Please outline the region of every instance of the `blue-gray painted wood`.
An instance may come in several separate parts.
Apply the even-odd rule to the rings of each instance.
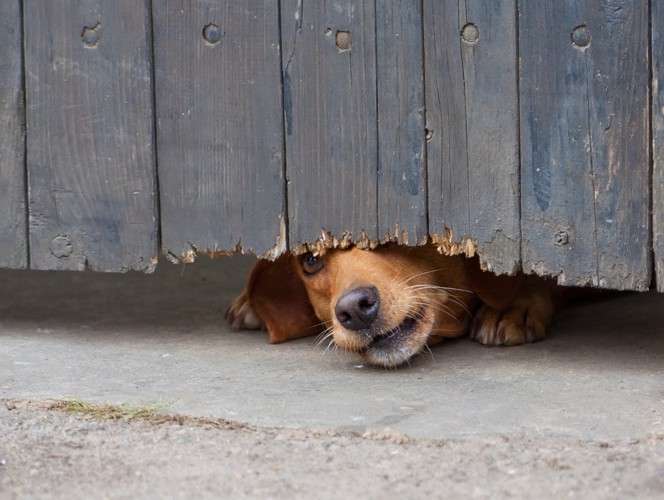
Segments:
[[[408,0],[393,0],[376,4],[376,41],[377,63],[376,67],[378,115],[378,202],[377,221],[380,240],[390,239],[413,245],[424,241],[428,233],[427,221],[426,174],[424,153],[425,145],[422,16],[421,3]]]
[[[27,236],[27,224],[24,153],[25,147],[25,130],[24,107],[21,16],[20,0],[4,0],[0,5],[0,131],[0,208],[0,268],[25,268],[28,263]]]
[[[377,241],[377,131],[375,14],[373,2],[345,0],[334,2],[303,2],[299,0],[282,0],[281,8],[282,55],[290,233],[290,246],[296,248],[305,243],[315,242],[325,230],[338,239],[349,232],[356,242],[366,237]]]
[[[590,285],[619,289],[647,289],[650,283],[649,160],[649,114],[648,2],[552,2],[536,0],[520,4],[519,41],[521,64],[521,124],[523,264],[527,272],[557,276],[560,283],[571,285]]]
[[[653,209],[653,239],[654,257],[657,288],[660,292],[664,292],[664,95],[660,82],[664,82],[664,3],[656,1],[651,3],[651,23],[652,71],[653,75],[652,84],[652,123],[653,173],[652,177]]]
[[[195,249],[201,252],[240,249],[263,256],[275,246],[285,248],[286,240],[278,240],[284,203],[283,152],[283,119],[282,115],[278,2],[267,0],[209,2],[199,1],[153,0],[157,127],[163,251],[173,259],[182,258]]]
[[[294,247],[316,242],[323,230],[365,244],[393,238],[415,244],[428,232],[451,242],[474,242],[487,266],[500,273],[515,271],[522,263],[525,271],[557,276],[561,283],[644,290],[650,283],[652,247],[661,290],[664,271],[664,113],[660,87],[663,7],[656,3],[601,1],[529,2],[438,1],[336,2],[306,3],[295,0],[253,0],[249,2],[64,0],[59,2],[24,1],[23,27],[19,0],[8,0],[0,8],[0,123],[4,132],[0,138],[0,267],[47,269],[151,270],[159,243],[153,127],[157,123],[164,251],[177,260],[193,252],[244,249],[261,255]],[[25,42],[26,105],[23,109],[21,41]],[[26,149],[30,217],[26,226],[24,153]],[[156,49],[156,82],[153,90],[151,47]],[[652,83],[649,79],[648,43],[652,43]],[[653,217],[649,217],[651,181]]]
[[[450,229],[453,244],[469,238],[474,241],[483,261],[497,273],[514,273],[520,265],[517,56],[515,2],[489,2],[474,0],[451,2],[424,0],[424,32],[428,184],[430,233],[443,237]]]
[[[32,269],[63,270],[89,269],[103,271],[151,270],[158,251],[155,172],[153,157],[153,109],[149,1],[119,0],[111,2],[100,0],[72,0],[53,2],[24,0],[25,55],[27,98],[27,148],[29,187],[30,260]]]

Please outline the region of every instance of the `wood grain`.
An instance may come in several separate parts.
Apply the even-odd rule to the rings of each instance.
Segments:
[[[449,230],[454,244],[469,239],[475,243],[484,263],[496,273],[515,273],[520,264],[517,58],[516,45],[516,2],[492,2],[474,1],[444,2],[424,0],[424,29],[427,147],[430,233],[444,239]]]
[[[53,2],[26,0],[24,4],[25,54],[27,97],[27,151],[28,157],[31,267],[35,269],[64,270],[81,270],[86,268],[101,271],[152,270],[157,252],[157,216],[155,204],[155,173],[153,157],[153,123],[149,7],[149,1],[120,0],[112,2],[97,0],[72,0]]]
[[[239,249],[260,255],[266,254],[275,247],[283,249],[287,245],[284,238],[279,239],[284,206],[283,144],[278,3],[270,0],[228,1],[223,2],[158,0],[153,2],[156,82],[157,136],[158,141],[163,251],[175,258],[181,258],[195,249],[205,252]]]
[[[656,280],[658,291],[664,292],[664,96],[659,81],[664,82],[664,53],[662,49],[664,45],[664,5],[660,2],[651,2],[651,21],[652,71],[653,75],[652,84],[652,129],[653,166],[652,185],[653,207],[652,211],[653,217],[653,243]]]
[[[646,2],[569,2],[560,4],[541,0],[523,3],[520,8],[521,95],[522,223],[524,267],[526,271],[557,276],[560,283],[571,285],[590,285],[619,289],[647,289],[650,283],[649,192],[648,6]]]
[[[427,221],[426,174],[424,152],[425,146],[422,17],[421,3],[407,0],[394,0],[376,3],[376,56],[378,139],[378,202],[377,221],[380,240],[392,239],[405,244],[416,244],[425,240],[428,233]]]
[[[6,0],[0,3],[0,131],[0,207],[0,268],[25,268],[28,264],[26,195],[25,182],[25,121],[22,58],[21,48],[22,44],[20,0]]]
[[[365,239],[377,240],[377,161],[376,36],[374,3],[345,0],[334,2],[302,2],[298,0],[283,0],[281,4],[284,92],[288,187],[288,205],[290,225],[290,246],[296,248],[305,243],[314,243],[325,230],[338,239],[349,233],[356,242]]]

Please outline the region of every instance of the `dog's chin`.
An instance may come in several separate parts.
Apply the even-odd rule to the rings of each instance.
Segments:
[[[433,311],[422,308],[414,314],[407,316],[400,324],[373,337],[366,345],[358,346],[352,346],[349,350],[354,351],[372,364],[392,368],[396,367],[405,363],[412,357],[422,351],[432,330],[435,316]]]

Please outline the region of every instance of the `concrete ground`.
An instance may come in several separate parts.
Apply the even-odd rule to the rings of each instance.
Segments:
[[[545,342],[512,348],[486,348],[466,339],[447,342],[398,371],[373,368],[344,353],[317,348],[315,338],[274,346],[267,345],[265,333],[228,330],[223,319],[225,308],[240,289],[252,259],[235,257],[207,260],[183,267],[162,263],[154,275],[0,271],[0,498],[85,498],[272,497],[319,498],[474,497],[587,498],[664,497],[664,294],[629,294],[562,310]],[[167,404],[161,412],[178,417],[156,421],[107,421],[55,411],[48,402],[65,399],[98,403]]]

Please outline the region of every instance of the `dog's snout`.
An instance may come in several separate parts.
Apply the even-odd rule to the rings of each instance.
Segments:
[[[344,294],[339,298],[335,307],[335,315],[342,326],[348,330],[357,331],[368,329],[376,319],[378,315],[380,304],[380,299],[378,291],[375,286],[364,286],[352,289]]]

